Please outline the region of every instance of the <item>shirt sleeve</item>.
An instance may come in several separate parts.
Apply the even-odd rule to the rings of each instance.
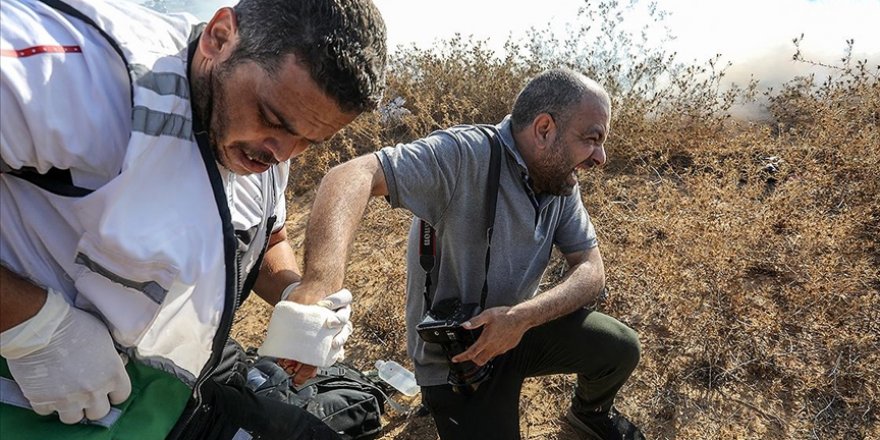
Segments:
[[[4,1],[0,13],[4,25],[0,29],[0,49],[4,52],[0,69],[0,154],[5,169],[33,168],[42,174],[54,169],[70,170],[74,185],[95,189],[119,173],[130,134],[131,112],[129,77],[121,58],[113,52],[104,38],[88,25],[78,20],[67,20],[51,8],[38,2],[26,5],[21,3]]]
[[[287,162],[281,163],[275,168],[277,171],[275,186],[275,223],[272,228],[272,233],[280,231],[287,219],[287,182],[290,176],[290,159]]]
[[[0,172],[7,172],[33,162],[33,158],[28,158],[28,153],[34,151],[32,138],[29,130],[20,129],[14,130],[8,129],[14,127],[27,127],[20,101],[15,95],[4,75],[0,80],[0,106],[3,110],[0,114]]]
[[[464,152],[457,134],[449,131],[438,131],[425,138],[406,144],[399,144],[394,147],[386,147],[376,153],[383,169],[389,194],[387,199],[393,208],[404,208],[433,225],[438,224],[442,219],[459,182]]]
[[[582,203],[579,186],[576,186],[570,196],[565,197],[561,207],[560,221],[554,235],[554,243],[563,254],[568,254],[593,248],[598,246],[598,241],[595,229],[585,208]]]
[[[273,228],[272,233],[274,233],[280,230],[284,227],[286,220],[286,191],[289,178],[289,173],[290,161],[288,161],[281,163],[277,166],[278,173],[277,171],[276,193],[277,197],[276,201],[274,214],[276,218]]]

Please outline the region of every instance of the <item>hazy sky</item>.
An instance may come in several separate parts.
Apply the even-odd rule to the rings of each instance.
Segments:
[[[741,0],[731,1],[709,0],[659,0],[659,6],[671,13],[664,21],[676,39],[668,44],[679,53],[681,61],[704,60],[721,53],[724,61],[734,62],[728,77],[745,80],[751,73],[767,84],[790,78],[807,67],[790,61],[795,49],[790,40],[804,33],[802,48],[805,55],[817,61],[833,61],[843,54],[846,39],[855,39],[855,55],[859,58],[869,58],[876,64],[880,59],[880,0]],[[564,33],[566,23],[574,22],[584,0],[374,0],[386,22],[390,46],[413,43],[426,49],[439,39],[446,39],[457,33],[487,40],[490,47],[500,51],[509,35],[523,36],[528,28],[549,28]],[[235,0],[177,1],[188,5],[190,11],[206,21],[217,6],[234,4]],[[637,13],[624,22],[637,30],[642,23],[644,16]]]

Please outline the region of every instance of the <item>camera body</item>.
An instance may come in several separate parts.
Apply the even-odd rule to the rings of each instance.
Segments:
[[[422,340],[428,343],[440,344],[449,360],[450,371],[447,381],[453,388],[457,392],[468,395],[474,392],[480,384],[488,378],[492,368],[491,362],[481,366],[469,361],[457,363],[450,361],[453,357],[467,350],[479,337],[482,332],[482,327],[474,329],[466,329],[461,325],[482,311],[480,305],[476,303],[462,303],[456,298],[441,301],[433,307],[416,327],[417,332]]]
[[[458,299],[449,300],[448,307],[435,308],[428,312],[421,322],[416,327],[419,335],[425,342],[438,343],[449,349],[450,358],[464,351],[477,340],[483,328],[469,330],[464,328],[462,324],[480,312],[479,304],[473,303],[462,304]],[[452,310],[443,310],[448,308]]]

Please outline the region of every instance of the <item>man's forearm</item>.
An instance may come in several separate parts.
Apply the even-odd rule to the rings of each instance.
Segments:
[[[604,282],[604,270],[598,249],[592,249],[576,254],[566,255],[566,260],[571,267],[564,281],[552,289],[513,307],[501,306],[487,309],[464,324],[465,328],[484,327],[483,332],[476,342],[463,352],[452,358],[453,362],[473,361],[478,365],[483,365],[491,359],[517,346],[525,333],[530,329],[572,312],[590,302],[600,291]]]
[[[376,174],[381,173],[377,159],[372,155],[367,155],[336,167],[325,176],[318,190],[307,227],[305,241],[304,270],[302,284],[297,293],[297,301],[315,302],[328,295],[342,288],[348,254],[356,232],[371,195],[376,194]],[[384,190],[384,178],[380,187]]]
[[[0,265],[0,332],[10,329],[34,316],[43,306],[46,300],[46,290],[39,287],[4,267]]]
[[[527,323],[528,328],[537,326],[572,312],[595,301],[604,286],[605,279],[604,268],[601,257],[594,257],[575,266],[571,269],[564,280],[555,287],[513,307],[512,311]]]
[[[301,275],[293,249],[286,240],[286,235],[283,229],[271,235],[269,246],[263,258],[263,263],[253,289],[256,293],[268,303],[274,305],[278,302],[284,289],[291,284],[301,280]]]

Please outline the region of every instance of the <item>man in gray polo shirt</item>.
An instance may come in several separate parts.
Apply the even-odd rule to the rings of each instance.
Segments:
[[[527,84],[517,98],[511,115],[495,126],[459,126],[358,158],[330,170],[319,188],[306,234],[305,272],[301,286],[293,294],[298,302],[312,303],[341,288],[348,251],[370,195],[384,195],[392,206],[408,209],[416,216],[410,231],[407,258],[407,319],[408,351],[414,361],[424,402],[434,417],[440,436],[445,439],[519,439],[518,397],[525,377],[565,373],[577,373],[577,385],[567,419],[589,438],[641,438],[637,429],[612,408],[615,396],[639,362],[640,348],[635,332],[609,316],[586,309],[604,289],[604,269],[594,228],[582,203],[575,172],[605,163],[604,143],[610,127],[610,99],[598,83],[570,70],[558,69],[542,73]],[[489,376],[468,394],[448,384],[450,361],[440,344],[423,342],[414,328],[445,299],[457,299],[462,303],[481,303],[484,279],[489,287],[482,312],[470,318],[464,327],[483,331],[475,343],[451,360],[459,365],[484,366]],[[490,135],[501,143],[501,161],[489,267],[486,268]],[[562,282],[552,289],[538,293],[539,282],[549,262],[553,244],[562,252],[570,268]],[[420,266],[420,218],[436,230],[434,265]],[[426,292],[426,271],[430,272],[431,282]]]

